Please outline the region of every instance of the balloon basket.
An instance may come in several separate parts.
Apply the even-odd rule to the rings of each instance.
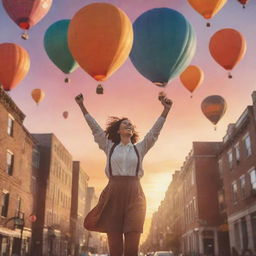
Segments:
[[[192,93],[190,96],[191,100],[193,97]]]
[[[69,78],[65,78],[64,82],[66,83],[70,83],[71,79]]]
[[[231,79],[234,77],[232,75],[229,71],[228,76],[228,78]]]
[[[101,84],[99,84],[96,89],[96,94],[100,94],[98,95],[103,94],[104,94],[104,90]]]
[[[29,36],[27,32],[25,31],[26,32],[22,33],[21,38],[24,40],[28,40],[29,38]]]
[[[243,9],[247,8],[245,7],[247,6],[243,5]]]
[[[217,126],[215,124],[214,129],[214,131],[217,131]]]
[[[206,24],[206,27],[211,27],[211,25],[208,21]]]

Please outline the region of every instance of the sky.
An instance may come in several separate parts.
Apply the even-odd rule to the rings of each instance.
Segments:
[[[256,78],[256,28],[255,24],[256,2],[251,0],[245,9],[235,0],[229,0],[223,8],[211,21],[211,28],[206,28],[206,22],[198,13],[193,10],[186,0],[109,0],[105,2],[112,3],[125,11],[132,22],[144,12],[152,8],[165,7],[174,9],[182,13],[194,27],[197,38],[197,49],[191,64],[199,66],[204,72],[205,78],[201,86],[196,90],[191,100],[189,92],[182,85],[178,77],[170,81],[165,91],[174,103],[156,144],[147,154],[143,163],[145,174],[141,181],[147,200],[147,218],[145,228],[145,236],[147,232],[152,214],[158,207],[171,180],[173,171],[180,169],[187,155],[191,149],[193,141],[221,141],[226,132],[228,124],[236,121],[247,106],[252,104],[251,93],[255,90]],[[32,133],[54,133],[73,156],[74,160],[81,161],[83,167],[90,178],[89,185],[95,187],[98,195],[107,183],[107,179],[104,173],[105,163],[105,156],[95,143],[80,110],[74,101],[74,97],[80,93],[84,94],[85,104],[91,114],[104,129],[108,116],[128,117],[135,124],[141,139],[152,126],[161,113],[163,108],[158,99],[159,88],[143,77],[135,68],[129,59],[104,83],[105,90],[104,95],[98,95],[94,92],[98,83],[80,68],[70,75],[71,81],[68,85],[64,83],[65,76],[49,59],[43,47],[43,39],[46,29],[53,23],[62,19],[71,19],[79,9],[93,2],[102,2],[104,1],[75,0],[53,0],[53,4],[48,14],[35,26],[29,31],[30,39],[25,41],[20,38],[21,32],[17,25],[9,18],[2,6],[0,8],[1,43],[12,42],[20,45],[28,51],[31,59],[31,68],[25,79],[13,90],[9,94],[26,116],[24,123],[25,127]],[[214,61],[209,52],[208,48],[210,37],[217,31],[224,28],[233,28],[241,32],[247,41],[247,51],[244,57],[232,71],[233,79],[228,79],[226,71]],[[202,114],[200,105],[205,97],[217,94],[223,96],[227,103],[227,111],[218,124],[216,132],[207,118]],[[31,96],[31,91],[36,88],[41,88],[46,94],[44,101],[37,107]],[[62,117],[63,111],[69,111],[69,116],[67,120]]]

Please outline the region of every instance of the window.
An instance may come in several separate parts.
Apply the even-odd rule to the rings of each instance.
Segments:
[[[246,191],[245,190],[245,176],[244,175],[240,177],[240,183],[241,195],[243,199],[245,196]]]
[[[31,192],[34,196],[35,194],[36,196],[37,190],[36,187],[37,189],[36,183],[36,179],[33,175],[31,178]]]
[[[238,142],[235,146],[235,150],[236,162],[239,163],[240,159],[240,152],[239,148],[239,144]]]
[[[219,174],[222,175],[223,173],[223,163],[222,159],[220,159],[218,160]]]
[[[233,157],[232,150],[228,151],[227,155],[228,153],[228,160],[229,168],[232,168],[233,162]]]
[[[244,216],[241,220],[241,226],[242,236],[243,248],[248,248],[248,237],[247,224],[246,219]]]
[[[1,205],[1,216],[6,217],[7,217],[8,212],[9,200],[9,193],[7,191],[3,191],[5,192],[2,192]]]
[[[40,157],[39,152],[35,149],[33,149],[32,156],[32,166],[36,168],[39,168],[39,163]]]
[[[251,188],[256,190],[256,171],[254,168],[251,172],[250,170],[250,176]]]
[[[195,219],[197,216],[197,210],[196,201],[196,197],[193,197],[193,203],[194,213]]]
[[[14,156],[12,152],[8,150],[7,151],[7,167],[6,172],[10,175],[14,174],[13,173],[14,160]]]
[[[194,185],[195,183],[195,170],[194,165],[191,170],[191,184]]]
[[[241,247],[240,232],[239,228],[239,224],[237,221],[234,225],[234,230],[235,240],[235,244],[239,250]]]
[[[247,134],[244,138],[245,152],[246,152],[245,154],[247,157],[251,155],[252,153],[251,146],[251,142],[249,134]]]
[[[238,198],[237,197],[237,184],[235,181],[232,185],[232,189],[233,203],[237,203]]]
[[[14,119],[9,113],[8,118],[7,131],[8,135],[13,136],[13,131]]]
[[[224,192],[223,191],[219,191],[218,195],[218,199],[219,207],[220,211],[223,211],[225,208],[225,203]]]
[[[252,237],[254,246],[255,249],[256,247],[256,212],[253,212],[251,215],[251,226],[253,233]]]

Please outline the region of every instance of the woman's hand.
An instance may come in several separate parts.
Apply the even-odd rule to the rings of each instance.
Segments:
[[[83,99],[83,94],[80,94],[76,96],[75,99],[77,103],[79,106],[83,104],[84,98]]]
[[[171,108],[173,103],[172,100],[171,101],[168,97],[167,99],[165,92],[160,92],[158,96],[158,98],[161,102],[164,107],[164,109],[161,115],[162,117],[166,118]]]
[[[76,96],[75,99],[75,100],[81,109],[83,113],[84,114],[88,114],[88,111],[85,107],[83,103],[84,101],[83,94],[80,94]]]
[[[165,97],[161,99],[161,102],[165,109],[166,109],[170,110],[172,106],[173,103],[172,100],[168,99],[170,98]]]

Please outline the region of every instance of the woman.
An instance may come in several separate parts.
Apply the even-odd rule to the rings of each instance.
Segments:
[[[121,118],[112,117],[110,122],[108,123],[106,131],[102,129],[88,112],[83,103],[83,95],[79,94],[75,99],[92,131],[95,141],[106,154],[107,158],[107,163],[105,172],[109,179],[108,184],[100,195],[99,201],[95,208],[86,216],[84,223],[85,228],[92,231],[107,233],[110,253],[111,256],[120,256],[124,254],[126,256],[137,256],[139,244],[140,236],[143,231],[143,227],[146,210],[146,203],[144,194],[140,184],[140,179],[143,175],[142,162],[145,155],[154,144],[157,139],[165,120],[172,105],[172,101],[165,97],[161,97],[161,102],[164,107],[163,111],[154,125],[142,141],[136,144],[138,136],[134,126],[128,118]]]

